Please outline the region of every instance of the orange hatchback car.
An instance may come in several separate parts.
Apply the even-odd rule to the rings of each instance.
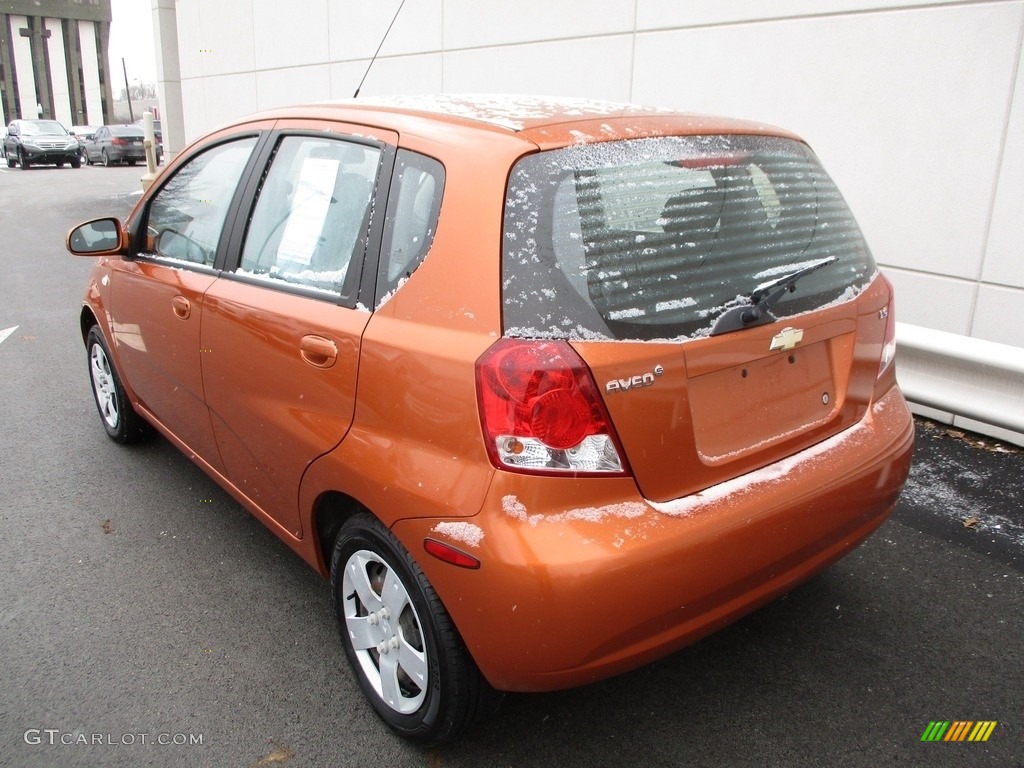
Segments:
[[[877,267],[846,203],[807,145],[790,133],[756,124],[590,101],[442,96],[324,104],[273,111],[242,120],[195,142],[169,164],[124,223],[109,217],[78,226],[66,238],[71,253],[99,256],[85,294],[80,323],[95,400],[108,436],[125,444],[157,431],[170,440],[320,573],[329,576],[344,648],[365,696],[390,728],[419,743],[448,741],[500,701],[500,691],[549,691],[599,680],[670,654],[787,591],[849,552],[888,517],[907,475],[913,444],[912,419],[895,381],[893,291]]]

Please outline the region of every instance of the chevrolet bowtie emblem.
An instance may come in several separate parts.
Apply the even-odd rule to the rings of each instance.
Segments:
[[[772,339],[770,347],[770,351],[775,350],[790,350],[794,348],[802,341],[804,334],[803,330],[790,327],[785,328]]]

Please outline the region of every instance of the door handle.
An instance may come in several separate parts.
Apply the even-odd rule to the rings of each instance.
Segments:
[[[317,368],[330,368],[335,364],[338,354],[338,348],[334,341],[317,335],[304,335],[300,342],[300,354],[304,361]]]
[[[188,319],[190,315],[191,305],[188,299],[181,295],[177,295],[172,298],[171,304],[173,313],[181,319]]]

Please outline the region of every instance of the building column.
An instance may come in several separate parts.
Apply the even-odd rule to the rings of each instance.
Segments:
[[[161,118],[162,136],[164,147],[168,155],[178,152],[185,146],[183,108],[175,0],[152,0],[152,8],[154,35],[157,58],[157,86],[159,103],[162,109]]]
[[[74,116],[71,105],[68,71],[67,47],[61,19],[45,19],[46,28],[50,35],[50,40],[47,50],[48,75],[50,80],[50,92],[52,99],[52,117],[68,127],[74,124],[73,120]]]
[[[98,66],[97,37],[94,21],[78,21],[81,49],[81,59],[84,83],[85,96],[86,124],[99,126],[106,123],[103,105],[103,94]]]
[[[43,17],[27,17],[25,26],[18,30],[19,35],[28,40],[30,53],[31,71],[34,77],[37,105],[31,117],[53,119],[52,83],[47,52],[48,47],[47,42],[51,35]]]
[[[32,48],[30,40],[20,35],[20,30],[28,26],[28,18],[24,16],[10,15],[10,22],[12,57],[15,72],[17,76],[17,95],[19,117],[27,119],[34,119],[39,116],[37,106],[40,103],[33,74]]]

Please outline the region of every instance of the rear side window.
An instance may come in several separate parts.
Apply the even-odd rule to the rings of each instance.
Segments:
[[[386,220],[378,289],[382,303],[423,262],[432,243],[438,220],[444,184],[444,168],[437,160],[402,148],[398,151]]]
[[[755,289],[828,257],[839,260],[804,277],[773,309],[777,317],[786,317],[855,297],[876,274],[875,263],[844,200],[811,151],[802,142],[770,137],[696,136],[591,144],[526,156],[513,168],[507,193],[503,250],[503,287],[505,335],[534,338],[677,339],[705,336],[723,311],[745,303]]]

